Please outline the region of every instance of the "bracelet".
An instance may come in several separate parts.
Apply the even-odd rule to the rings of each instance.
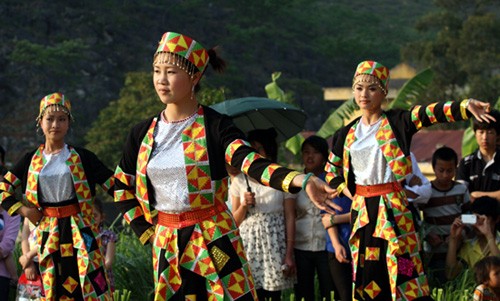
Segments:
[[[306,174],[302,183],[302,190],[306,191],[305,190],[307,185],[307,183],[310,177],[314,175],[311,171],[310,173],[308,173]]]
[[[332,226],[336,224],[335,223],[334,219],[335,215],[332,214],[330,218],[330,223]]]
[[[469,98],[470,99],[464,99],[460,104],[460,108],[461,116],[463,120],[467,120],[468,119],[467,112],[469,104],[471,103],[473,99]]]

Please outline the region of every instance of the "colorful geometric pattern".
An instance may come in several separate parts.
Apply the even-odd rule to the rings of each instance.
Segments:
[[[236,139],[228,145],[225,151],[225,161],[230,164],[232,163],[232,160],[233,156],[238,149],[243,146],[246,146],[251,147],[251,146],[247,141],[240,139]]]
[[[147,221],[152,224],[153,223],[152,218],[149,201],[146,172],[147,166],[151,153],[152,148],[154,141],[154,130],[156,126],[158,117],[155,117],[152,122],[148,130],[141,143],[138,154],[137,161],[137,165],[135,181],[135,195],[141,206],[142,212],[146,220]]]
[[[202,45],[198,42],[187,36],[178,33],[172,32],[167,32],[163,34],[163,35],[159,43],[156,53],[167,52],[176,54],[188,60],[197,68],[199,72],[203,72],[207,65],[209,60],[208,53]]]
[[[94,287],[91,283],[88,275],[104,265],[103,258],[100,248],[90,249],[96,242],[94,236],[87,233],[82,232],[84,228],[95,235],[92,231],[93,218],[92,203],[93,199],[80,156],[73,147],[69,147],[70,155],[66,162],[72,177],[75,193],[82,213],[72,216],[70,221],[71,227],[72,243],[60,244],[60,230],[57,217],[44,217],[38,227],[37,243],[42,246],[42,237],[46,237],[45,243],[39,254],[40,268],[47,300],[55,300],[55,282],[56,268],[51,255],[55,252],[60,251],[63,258],[76,255],[78,263],[79,282],[83,290],[89,291],[88,296],[94,296],[94,300],[110,300],[110,295],[106,292],[97,297]],[[35,206],[39,207],[37,190],[39,174],[45,163],[42,156],[44,145],[42,144],[34,153],[28,170],[26,190],[26,200]],[[70,292],[74,291],[79,283],[73,278],[67,278],[63,286]],[[112,183],[108,179],[108,186]]]
[[[177,237],[178,229],[157,225],[155,240],[153,246],[153,258],[155,289],[155,300],[168,300],[179,288],[182,283],[179,272],[181,266],[207,279],[207,293],[211,296],[209,300],[235,300],[248,293],[254,288],[253,281],[243,249],[243,245],[234,221],[230,213],[226,210],[209,219],[195,225],[188,243],[183,253],[179,253]],[[243,267],[228,274],[221,279],[217,273],[229,262],[230,258],[225,252],[217,247],[208,248],[214,241],[228,237],[239,257]],[[159,263],[163,260],[168,263],[166,269],[160,270]],[[164,258],[159,258],[160,254],[164,254]]]
[[[205,125],[203,112],[203,108],[201,105],[193,123],[182,132],[181,136],[184,152],[184,158],[186,170],[186,174],[188,183],[189,201],[192,208],[202,209],[210,207],[214,205],[213,197],[215,196],[214,184],[211,179],[206,136]]]
[[[375,281],[371,281],[364,289],[365,292],[369,295],[371,299],[374,299],[381,291],[380,287],[379,287]]]
[[[377,62],[373,61],[364,61],[360,63],[359,63],[357,67],[354,76],[355,79],[358,75],[364,74],[371,75],[377,77],[380,81],[385,91],[387,91],[389,79],[389,69],[381,64]]]
[[[412,173],[412,167],[411,158],[405,155],[401,149],[387,118],[383,113],[381,124],[379,129],[376,134],[376,138],[379,145],[389,166],[390,166],[393,173],[397,181],[403,180],[407,175]]]
[[[8,171],[4,177],[4,181],[0,183],[0,204],[6,199],[15,195],[15,190],[21,185],[21,181],[12,173]]]
[[[39,114],[36,120],[40,120],[44,113],[47,107],[54,105],[56,105],[65,108],[67,114],[70,116],[71,120],[73,120],[73,117],[71,113],[71,104],[69,100],[61,93],[58,92],[47,95],[41,99],[39,109]]]

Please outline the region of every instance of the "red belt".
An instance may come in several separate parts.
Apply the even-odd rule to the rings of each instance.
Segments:
[[[227,210],[227,206],[219,204],[209,208],[191,211],[184,212],[176,214],[171,214],[162,212],[158,212],[158,224],[169,227],[173,227],[180,228],[190,226],[200,222],[206,220],[211,217],[216,215],[219,213]]]
[[[380,195],[387,194],[393,192],[398,192],[402,190],[401,184],[398,182],[393,182],[389,183],[373,185],[369,185],[365,186],[361,185],[356,185],[356,194],[361,196],[368,197],[372,197]]]
[[[56,207],[46,207],[42,208],[42,212],[44,216],[60,218],[63,218],[71,216],[80,213],[80,207],[78,203],[74,204],[72,204],[64,206]]]

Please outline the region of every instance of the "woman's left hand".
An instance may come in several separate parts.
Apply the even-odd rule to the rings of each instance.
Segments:
[[[484,102],[474,99],[470,99],[467,108],[474,116],[478,121],[490,123],[490,121],[497,121],[494,117],[489,114],[490,110],[490,104],[486,102]]]
[[[341,211],[342,209],[336,204],[331,200],[337,196],[337,190],[330,187],[323,181],[315,176],[311,176],[308,180],[305,186],[305,190],[308,196],[315,206],[331,214],[335,214],[334,209]],[[305,175],[297,175],[293,180],[294,186],[301,187],[302,183],[304,179]]]

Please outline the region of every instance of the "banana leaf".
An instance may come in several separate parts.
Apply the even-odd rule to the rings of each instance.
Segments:
[[[433,71],[429,67],[420,72],[412,78],[406,82],[403,86],[399,91],[395,99],[389,104],[388,108],[392,108],[409,109],[413,106],[416,105],[419,99],[422,99],[422,95],[427,89],[430,83],[432,82],[434,75]]]
[[[326,139],[331,136],[339,129],[344,126],[344,121],[351,119],[354,115],[358,108],[353,98],[351,98],[338,107],[327,119],[321,127],[316,134],[317,135]]]

